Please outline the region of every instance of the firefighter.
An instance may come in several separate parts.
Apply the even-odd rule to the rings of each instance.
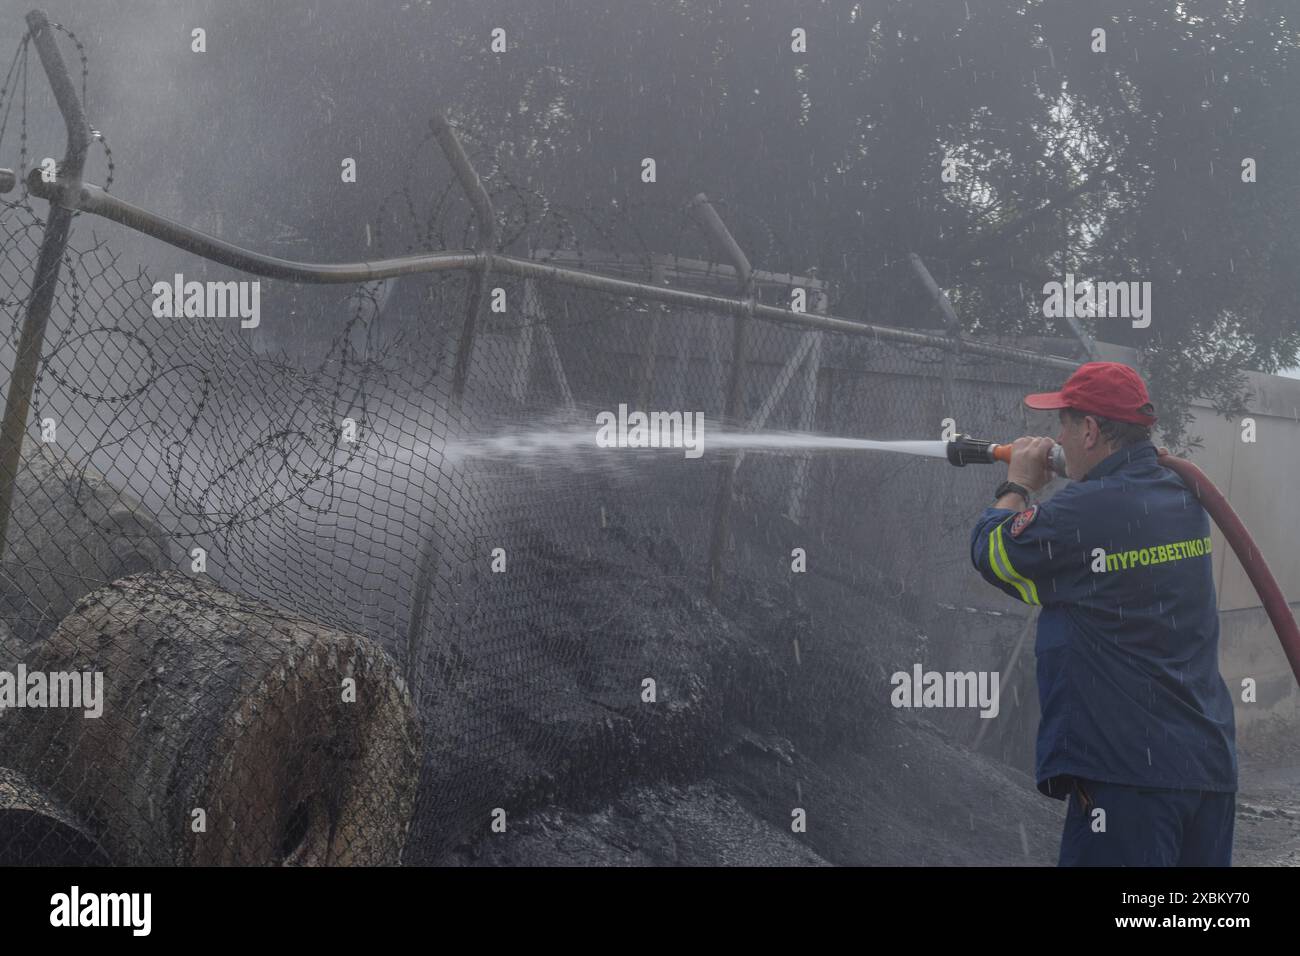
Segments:
[[[1043,795],[1068,801],[1058,861],[1060,866],[1230,866],[1237,778],[1233,703],[1218,667],[1219,622],[1212,574],[1210,519],[1176,474],[1158,464],[1150,429],[1157,420],[1144,382],[1134,370],[1117,362],[1090,362],[1080,367],[1058,392],[1031,394],[1023,400],[1029,408],[1058,410],[1067,473],[1074,481],[1044,502],[1034,496],[1050,479],[1051,438],[1023,437],[1014,442],[1007,477],[972,531],[972,560],[984,579],[1014,599],[1040,607],[1035,652],[1041,714],[1036,749],[1036,783]]]

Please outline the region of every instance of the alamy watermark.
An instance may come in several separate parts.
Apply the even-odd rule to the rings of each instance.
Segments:
[[[213,318],[240,317],[242,329],[256,328],[260,323],[260,282],[256,280],[217,282],[185,281],[182,274],[176,273],[173,282],[159,281],[152,285],[153,298],[152,313],[155,318]]]
[[[1133,328],[1147,328],[1151,323],[1151,282],[1094,282],[1090,280],[1076,281],[1073,274],[1067,272],[1064,282],[1049,281],[1043,285],[1043,294],[1047,297],[1043,304],[1043,315],[1047,318],[1131,318]]]
[[[890,679],[895,688],[891,693],[891,703],[895,708],[932,707],[955,708],[980,707],[980,718],[995,718],[999,711],[999,672],[980,671],[956,672],[923,671],[922,664],[916,663],[911,674],[901,671],[894,673]]]
[[[19,664],[15,672],[0,670],[0,715],[5,709],[44,708],[60,708],[83,709],[85,718],[96,719],[103,714],[103,672],[28,672],[24,664]]]
[[[151,931],[151,893],[99,893],[83,892],[74,884],[68,893],[56,893],[51,898],[50,926],[61,928],[96,927],[119,927],[130,928],[134,937],[149,936]]]
[[[603,410],[596,415],[597,426],[596,445],[602,448],[683,448],[687,459],[698,458],[703,454],[704,412],[656,412],[628,411],[627,404],[619,404],[617,413]]]

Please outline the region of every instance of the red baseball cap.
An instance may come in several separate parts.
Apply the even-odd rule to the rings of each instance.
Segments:
[[[1030,394],[1023,401],[1030,408],[1045,410],[1067,408],[1119,421],[1151,426],[1157,421],[1145,384],[1137,372],[1125,364],[1113,362],[1091,362],[1083,365],[1072,374],[1060,391]]]

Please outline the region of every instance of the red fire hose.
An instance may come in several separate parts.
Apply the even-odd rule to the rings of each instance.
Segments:
[[[1259,596],[1281,642],[1296,679],[1300,683],[1300,630],[1288,604],[1266,562],[1241,520],[1225,497],[1209,480],[1202,470],[1189,461],[1172,456],[1162,449],[1157,461],[1178,475],[1206,509],[1235,553]]]

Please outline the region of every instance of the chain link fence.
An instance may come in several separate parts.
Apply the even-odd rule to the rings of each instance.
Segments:
[[[937,332],[902,341],[580,287],[564,269],[743,299],[740,269],[723,265],[691,206],[560,209],[516,178],[464,129],[459,134],[494,208],[495,250],[556,267],[549,277],[463,267],[336,288],[273,278],[261,284],[262,325],[253,335],[236,320],[155,316],[154,277],[86,229],[88,213],[77,213],[45,334],[13,494],[0,586],[0,861],[23,863],[431,864],[543,805],[598,800],[634,780],[687,779],[724,751],[741,727],[815,748],[869,738],[888,711],[889,671],[942,654],[954,610],[976,602],[965,537],[993,475],[926,458],[853,452],[742,453],[710,448],[712,433],[754,429],[890,439],[938,438],[946,417],[967,433],[1006,440],[1025,431],[1018,398],[1060,383],[1060,367],[964,349]],[[375,208],[375,254],[387,257],[480,247],[486,233],[430,134],[409,163],[410,179]],[[7,322],[0,365],[14,371],[47,220],[26,182],[27,37],[0,92],[0,118],[18,123],[20,191],[0,202],[0,296]],[[752,303],[782,308],[807,293],[809,314],[835,314],[834,289],[815,276],[780,273],[789,255],[759,218],[719,205],[753,262]],[[598,413],[634,410],[704,414],[703,451],[592,447]],[[186,278],[236,279],[196,256]],[[992,643],[980,652],[991,667],[1005,648]]]

